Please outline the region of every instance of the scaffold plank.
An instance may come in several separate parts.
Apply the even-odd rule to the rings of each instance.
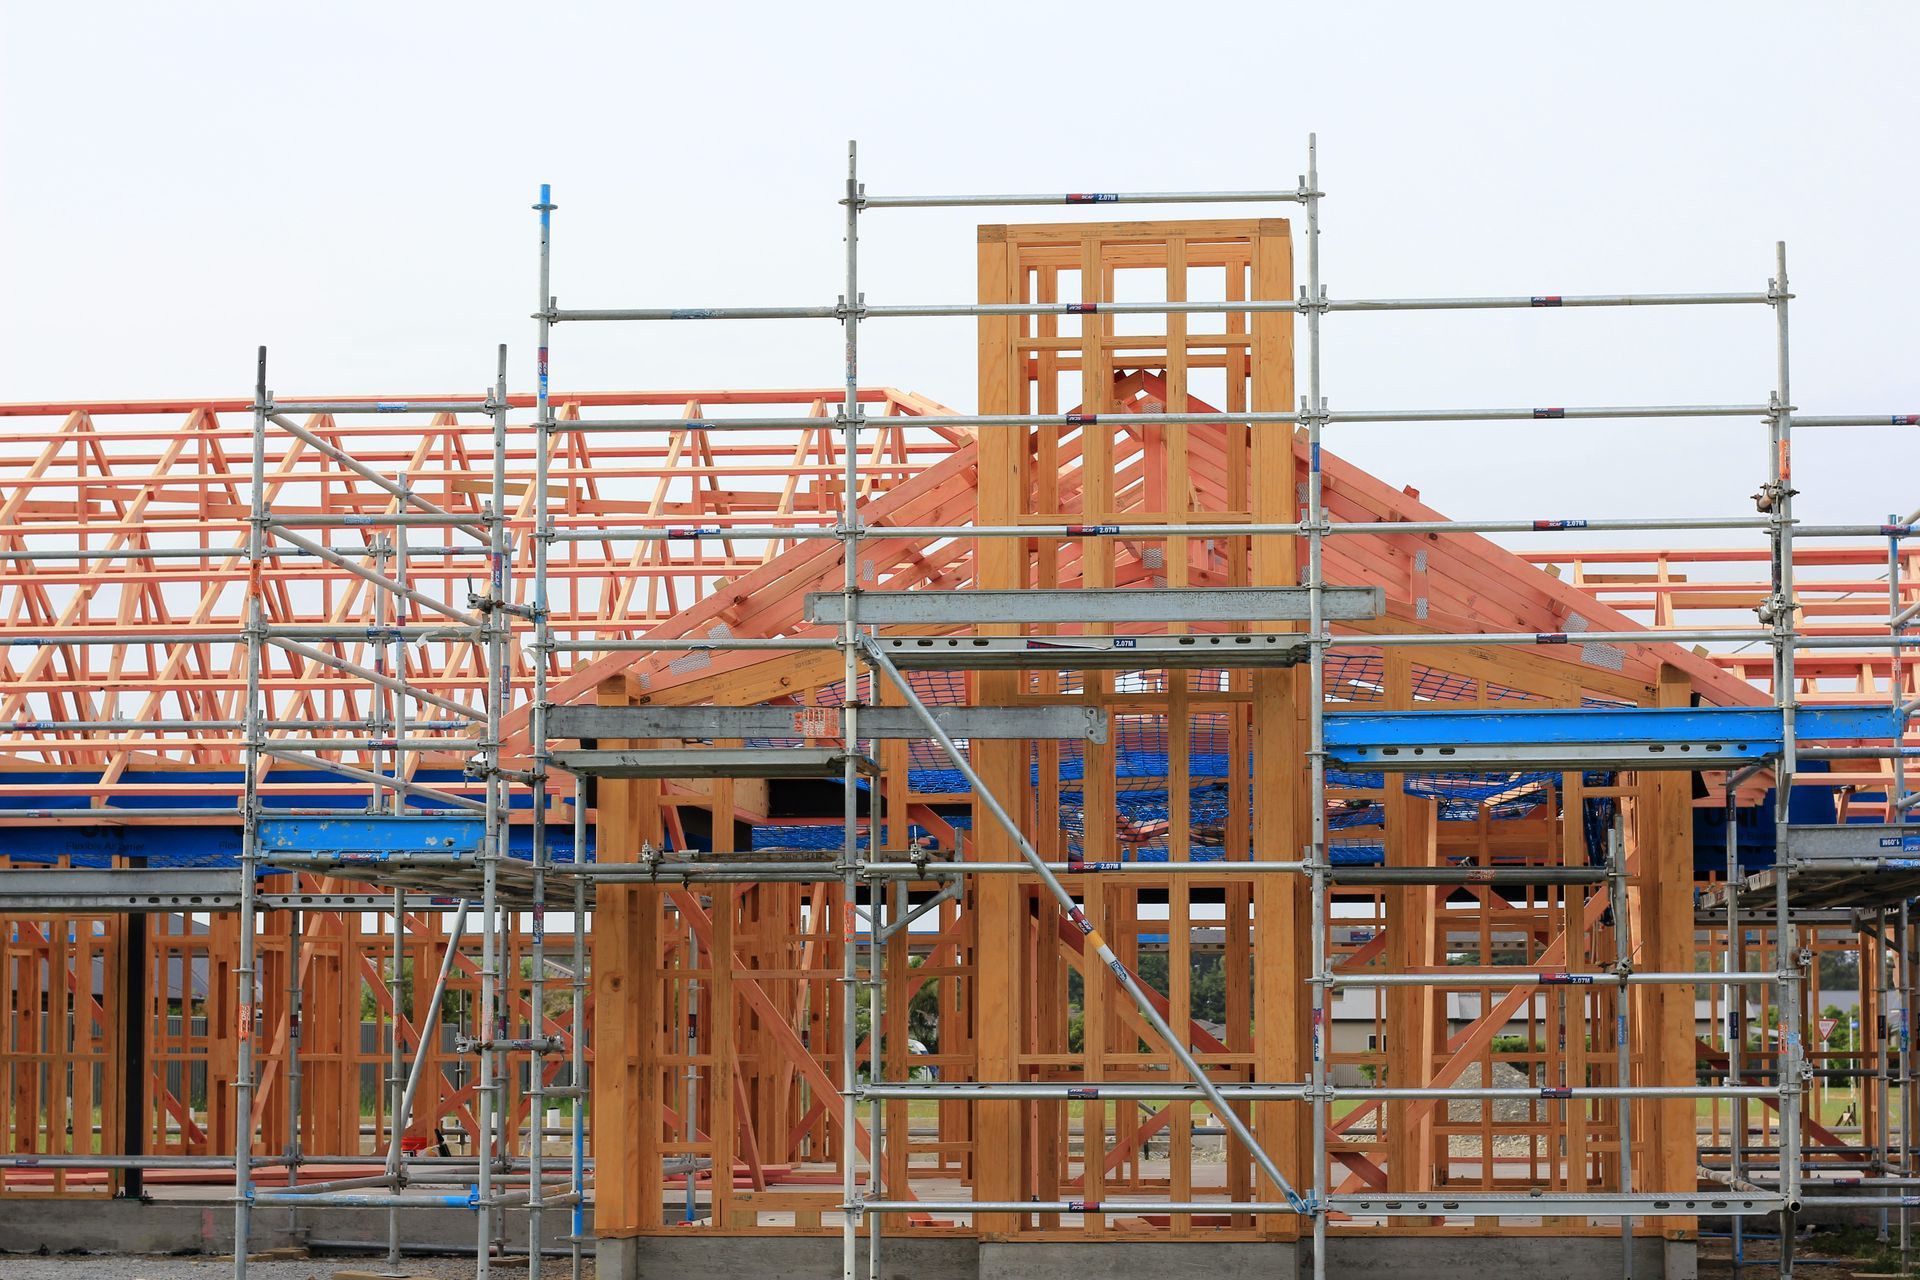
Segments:
[[[1296,634],[1201,634],[1168,636],[1057,636],[1053,637],[881,636],[874,643],[896,667],[906,670],[950,669],[1007,670],[1051,669],[1068,670],[1147,670],[1236,667],[1291,667],[1307,660],[1307,644]]]
[[[1091,588],[1045,589],[861,592],[855,604],[859,621],[875,625],[938,625],[1041,624],[1305,621],[1309,615],[1309,590],[1303,587]],[[1331,620],[1376,619],[1385,611],[1385,592],[1377,587],[1328,587],[1322,592],[1323,616]],[[813,592],[804,600],[807,621],[818,624],[838,624],[844,620],[846,597],[842,593]]]
[[[1782,714],[1772,707],[1735,708],[1556,709],[1523,711],[1334,712],[1325,717],[1329,757],[1341,763],[1395,771],[1534,768],[1575,769],[1707,769],[1769,758],[1782,751]],[[1885,739],[1896,733],[1894,717],[1887,706],[1818,706],[1799,709],[1795,736],[1802,741]]]

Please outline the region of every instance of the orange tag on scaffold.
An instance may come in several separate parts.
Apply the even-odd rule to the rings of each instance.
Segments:
[[[253,1004],[243,1002],[239,1007],[237,1017],[237,1036],[239,1040],[246,1041],[251,1039],[253,1028]]]
[[[840,709],[832,707],[805,707],[793,711],[793,724],[796,734],[805,738],[839,737],[841,730]]]

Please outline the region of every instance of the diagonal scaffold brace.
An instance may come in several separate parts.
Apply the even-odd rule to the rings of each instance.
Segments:
[[[1242,1119],[1231,1106],[1141,988],[1138,981],[1089,920],[1010,815],[973,768],[964,753],[870,635],[861,634],[858,642],[869,666],[895,688],[971,786],[975,794],[1018,847],[1021,856],[1092,947],[1101,962],[1177,1060],[1230,1133],[1243,1145],[1261,1170],[1282,1193],[1290,1210],[1303,1215],[1317,1214],[1317,1207],[1294,1189]]]

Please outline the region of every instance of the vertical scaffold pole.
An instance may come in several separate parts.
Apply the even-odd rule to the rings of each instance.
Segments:
[[[406,1071],[400,1033],[402,980],[405,962],[406,893],[396,888],[393,897],[393,968],[390,980],[390,1094],[393,1109],[389,1127],[390,1151],[394,1153],[389,1189],[396,1198],[405,1186]],[[404,778],[407,767],[406,756],[397,746],[408,736],[407,697],[397,689],[377,687],[370,691],[377,709],[375,734],[390,733],[397,747],[392,755],[396,783]],[[376,600],[392,603],[394,631],[376,650],[386,672],[404,685],[407,675],[405,642],[400,638],[401,630],[412,621],[413,603],[403,592],[376,592]],[[403,587],[410,579],[406,523],[397,522],[388,536],[392,563],[380,567]],[[397,1202],[387,1206],[387,1266],[396,1275],[401,1267],[400,1219]],[[404,469],[395,474],[395,512],[407,511],[408,475]],[[389,810],[396,818],[405,812],[408,794],[397,784],[391,791]]]
[[[393,930],[391,968],[388,984],[390,1008],[389,1029],[389,1076],[388,1081],[390,1150],[404,1153],[403,1142],[405,1071],[400,1031],[401,994],[406,953],[405,944],[406,922],[404,889],[393,890],[392,923]],[[387,1268],[398,1275],[401,1262],[398,1205],[390,1204],[387,1209]],[[396,1165],[389,1181],[389,1191],[397,1197],[404,1186],[404,1164]],[[394,797],[403,800],[403,794],[396,789]]]
[[[1884,1174],[1890,1166],[1892,1148],[1890,1102],[1891,1095],[1890,1038],[1893,1023],[1894,985],[1898,979],[1898,969],[1889,966],[1895,962],[1892,949],[1888,944],[1890,932],[1888,910],[1882,907],[1872,913],[1875,945],[1873,952],[1875,1007],[1872,1012],[1881,1031],[1876,1037],[1875,1081],[1881,1092],[1882,1104],[1876,1107],[1876,1130],[1872,1135],[1862,1134],[1863,1145],[1869,1147],[1871,1160]],[[1890,1211],[1883,1206],[1878,1213],[1877,1243],[1889,1242]]]
[[[1740,909],[1738,898],[1740,875],[1737,818],[1737,794],[1740,775],[1728,776],[1724,798],[1726,851],[1724,890],[1726,894],[1726,942],[1723,963],[1726,974],[1744,972]],[[1726,1037],[1729,1087],[1743,1084],[1743,1013],[1748,994],[1744,986],[1729,986],[1726,991]],[[1733,1097],[1730,1107],[1732,1138],[1730,1148],[1730,1171],[1734,1188],[1740,1186],[1744,1177],[1744,1147],[1748,1118],[1745,1096]],[[1732,1249],[1736,1265],[1744,1258],[1744,1218],[1736,1214],[1731,1220]]]
[[[886,917],[884,904],[890,886],[876,880],[868,881],[868,974],[867,991],[868,1013],[869,1082],[877,1085],[883,1081],[884,978],[881,941]],[[869,1141],[868,1198],[881,1197],[882,1152],[885,1139],[883,1101],[877,1097],[869,1099],[868,1122]],[[869,793],[868,850],[876,850],[882,834],[883,788],[876,780]],[[868,1215],[869,1256],[868,1269],[870,1280],[881,1280],[880,1260],[883,1214]]]
[[[1908,628],[1908,621],[1902,618],[1902,534],[1893,531],[1888,538],[1888,561],[1890,652],[1889,697],[1894,719],[1894,747],[1905,746],[1907,715],[1903,693],[1904,673],[1902,637]],[[1887,822],[1903,823],[1905,811],[1902,807],[1907,795],[1905,756],[1896,750],[1891,763],[1892,785],[1888,794]],[[1890,528],[1899,528],[1901,516],[1890,512],[1887,519]]]
[[[533,688],[530,701],[528,742],[532,756],[532,836],[535,871],[534,910],[534,1025],[530,1034],[537,1039],[544,1035],[541,1009],[545,926],[544,873],[548,855],[546,848],[548,666],[552,649],[547,581],[552,534],[548,491],[553,427],[549,380],[551,251],[551,185],[542,183],[536,209],[539,213],[538,308],[536,352],[533,572],[529,596],[534,632],[532,648]],[[570,1076],[573,1123],[571,1174],[570,1257],[573,1277],[578,1280],[582,1265],[581,1234],[584,1222],[583,1117],[586,1095],[582,1077],[584,1057],[584,878],[575,877],[573,930],[572,1049]],[[542,1099],[534,1097],[532,1176],[530,1180],[530,1278],[537,1280],[542,1270],[537,1206],[543,1193],[539,1152],[545,1118],[537,1112]],[[580,863],[584,846],[584,790],[576,783],[573,861]],[[504,419],[506,396],[504,358],[498,393],[504,466]],[[534,1058],[534,1089],[541,1090],[542,1063]]]
[[[585,1079],[585,1007],[588,984],[586,943],[587,877],[576,873],[573,878],[571,1049],[569,1077],[572,1107],[570,1167],[570,1190],[572,1197],[570,1242],[571,1280],[582,1280],[585,1203],[585,1108],[588,1095]],[[585,781],[576,777],[573,813],[573,860],[577,868],[584,859],[587,842]]]
[[[402,523],[395,526],[390,536],[393,553],[392,577],[404,588],[410,583],[410,564],[406,525]],[[409,729],[409,713],[405,695],[396,689],[389,691],[392,711],[391,730],[396,743],[406,739]],[[407,645],[396,632],[391,641],[393,651],[391,674],[404,685],[407,678]],[[412,622],[416,605],[403,591],[391,593],[396,625],[403,628]],[[407,795],[403,788],[397,786],[392,790],[391,811],[396,817],[405,811]],[[397,780],[403,776],[407,766],[405,753],[395,749],[394,766]],[[395,477],[402,493],[411,493],[407,473],[403,470]],[[405,498],[396,501],[396,510],[405,510]]]
[[[1898,1037],[1898,1078],[1901,1101],[1901,1131],[1900,1154],[1891,1171],[1903,1179],[1911,1176],[1911,1154],[1914,1132],[1910,1092],[1912,1079],[1911,1022],[1913,1016],[1912,921],[1909,901],[1901,901],[1898,911],[1895,953],[1896,957],[1895,981],[1901,994],[1900,1016],[1894,1029]],[[1902,1275],[1909,1271],[1910,1239],[1910,1221],[1907,1197],[1903,1192],[1898,1212],[1898,1238],[1902,1261]],[[1883,1114],[1890,1110],[1891,1097],[1887,1097],[1880,1109]]]
[[[499,869],[509,835],[502,802],[501,723],[506,698],[504,630],[511,617],[503,607],[506,576],[504,402],[494,409],[494,461],[491,493],[482,519],[488,535],[489,580],[483,658],[486,675],[486,732],[481,758],[484,780],[483,892],[482,923],[483,955],[479,1015],[476,1019],[479,1074],[477,1117],[480,1130],[478,1180],[478,1238],[476,1280],[488,1280],[497,1214],[493,1199],[493,1176],[496,1159],[508,1148],[501,1118],[510,1110],[505,1104],[508,1080],[503,1053],[494,1046],[508,1037],[502,968],[508,955],[499,892]],[[498,358],[504,363],[504,346]]]
[[[1623,835],[1617,819],[1608,834],[1608,859],[1610,903],[1614,919],[1615,969],[1618,980],[1614,1037],[1618,1085],[1624,1090],[1631,1086],[1631,1050],[1628,1035],[1629,976],[1632,963],[1632,942],[1629,930],[1628,889]],[[1622,1196],[1633,1193],[1631,1099],[1623,1096],[1618,1100],[1619,1132],[1618,1174]],[[1621,1213],[1622,1280],[1634,1280],[1633,1241],[1634,1217],[1628,1212]]]
[[[246,610],[246,650],[245,763],[240,889],[236,1074],[234,1084],[235,1170],[234,1277],[246,1280],[253,1193],[251,1169],[255,1064],[254,1025],[256,1018],[256,883],[263,733],[261,698],[264,624],[261,602],[266,521],[265,468],[265,434],[268,397],[266,382],[266,347],[258,348],[251,453],[250,513],[247,545],[249,574]]]
[[[541,446],[536,443],[532,580],[528,597],[534,625],[533,684],[529,705],[529,736],[531,808],[531,885],[529,961],[529,1040],[536,1046],[545,1041],[545,897],[549,854],[546,836],[546,753],[545,734],[547,688],[544,639],[548,503],[546,491],[547,469]],[[514,551],[506,530],[507,378],[508,346],[499,344],[492,397],[494,502],[498,519],[491,600],[496,631],[491,670],[494,694],[504,710],[512,701],[512,669],[508,657],[513,619],[511,569]],[[527,1205],[529,1244],[529,1280],[540,1280],[542,1259],[543,1152],[546,1098],[544,1057],[537,1047],[530,1055],[527,1094],[529,1105],[529,1187]],[[505,774],[500,775],[501,840],[510,840],[512,812]]]
[[[1801,1081],[1800,978],[1796,936],[1790,913],[1785,841],[1796,761],[1795,616],[1793,564],[1791,435],[1792,423],[1788,305],[1790,297],[1785,244],[1776,244],[1776,269],[1768,290],[1776,321],[1776,384],[1770,417],[1771,479],[1766,488],[1775,587],[1768,607],[1773,635],[1775,696],[1782,720],[1782,749],[1775,782],[1776,856],[1776,986],[1780,1006],[1779,1077],[1781,1132],[1781,1189],[1788,1205],[1798,1201],[1801,1178]],[[1786,1207],[1781,1216],[1779,1273],[1784,1280],[1793,1274],[1794,1213]]]
[[[858,812],[859,676],[857,605],[859,586],[858,442],[859,434],[858,333],[861,303],[858,278],[858,226],[860,189],[857,174],[857,143],[849,141],[845,223],[845,291],[841,301],[845,348],[845,384],[841,426],[844,471],[842,507],[839,529],[843,559],[843,620],[840,639],[843,662],[843,729],[847,755],[843,773],[843,840],[840,870],[844,900],[840,981],[843,995],[841,1038],[843,1195],[842,1228],[842,1280],[856,1280],[860,1193],[857,1178],[857,1009],[859,993],[857,963],[857,901],[859,878]],[[869,1151],[868,1194],[876,1192],[877,1151]],[[729,1176],[716,1168],[714,1177]]]
[[[286,1186],[290,1189],[298,1186],[301,1152],[302,1068],[300,1059],[303,1001],[299,971],[302,960],[303,911],[295,907],[290,913],[287,959],[288,972],[286,993],[288,1001],[287,1132],[284,1153],[287,1159]],[[376,785],[371,790],[371,802],[377,806],[381,801],[380,788]],[[296,1215],[289,1211],[289,1227],[295,1226]]]
[[[1320,279],[1317,135],[1308,135],[1308,167],[1302,183],[1307,222],[1307,278],[1304,301],[1307,326],[1308,386],[1303,405],[1309,448],[1305,522],[1308,534],[1309,662],[1310,877],[1311,953],[1311,1092],[1310,1117],[1313,1139],[1312,1243],[1314,1280],[1326,1280],[1327,1219],[1323,1207],[1330,1189],[1326,1178],[1328,1101],[1326,996],[1332,980],[1326,938],[1329,919],[1325,784],[1324,696],[1327,625],[1324,614],[1322,433],[1327,415],[1321,384],[1321,316],[1327,298]]]

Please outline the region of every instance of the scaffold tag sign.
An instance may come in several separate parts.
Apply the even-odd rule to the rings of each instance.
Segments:
[[[807,738],[838,737],[841,731],[840,710],[835,707],[806,707],[795,710],[793,714],[794,731],[800,736]]]
[[[1839,1023],[1838,1018],[1828,1017],[1823,1017],[1818,1020],[1819,1035],[1823,1044],[1830,1040]]]

